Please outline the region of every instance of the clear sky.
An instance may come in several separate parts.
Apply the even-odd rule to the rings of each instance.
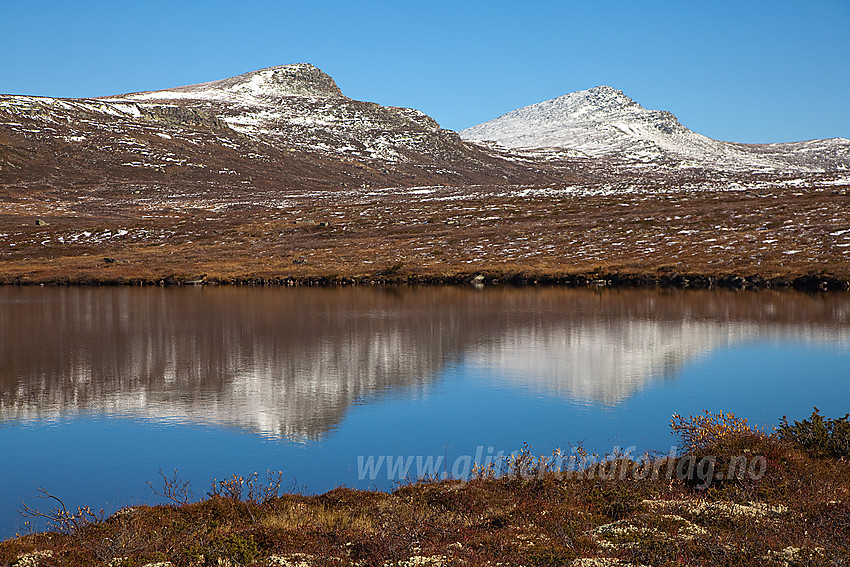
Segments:
[[[308,61],[333,76],[347,97],[421,109],[445,127],[458,130],[496,117],[516,108],[604,83],[619,89],[647,108],[672,111],[688,128],[718,139],[746,142],[790,141],[815,138],[850,137],[850,0],[620,1],[475,1],[381,2],[144,0],[139,2],[68,0],[0,0],[0,89],[2,93],[76,97],[97,96],[163,88],[218,79],[274,65]]]

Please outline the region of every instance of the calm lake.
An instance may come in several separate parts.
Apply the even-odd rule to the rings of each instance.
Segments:
[[[808,417],[815,405],[832,418],[850,412],[850,294],[807,295],[790,292],[427,288],[329,289],[207,287],[187,288],[0,288],[0,539],[22,530],[21,501],[49,510],[49,503],[32,498],[41,485],[73,507],[85,504],[111,511],[124,506],[160,502],[145,482],[160,486],[159,469],[191,481],[196,498],[203,496],[213,478],[282,469],[286,487],[313,493],[339,486],[390,489],[401,475],[397,466],[410,461],[409,476],[430,459],[443,472],[462,474],[470,461],[519,450],[526,441],[536,454],[578,445],[603,455],[617,448],[667,452],[676,441],[668,427],[672,412],[729,411],[771,427],[785,414],[794,419]]]

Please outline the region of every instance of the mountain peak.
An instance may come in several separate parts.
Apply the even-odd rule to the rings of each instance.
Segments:
[[[584,91],[577,91],[580,92],[585,92],[592,93],[598,95],[618,96],[619,97],[630,98],[625,95],[623,91],[607,85],[598,85],[600,86],[593,87]]]
[[[230,78],[194,86],[200,87],[221,89],[235,91],[244,91],[259,95],[340,97],[343,93],[331,77],[316,67],[308,63],[293,64],[269,67]]]
[[[125,98],[140,99],[240,99],[269,100],[289,96],[338,98],[344,95],[331,77],[309,63],[299,63],[269,67],[228,78],[209,82],[129,95]]]
[[[687,129],[671,112],[646,109],[619,90],[605,84],[571,93],[509,112],[495,119],[460,131],[462,138],[470,140],[493,141],[509,148],[537,148],[556,147],[574,150],[591,157],[611,156],[637,162],[685,166],[690,167],[696,164],[726,169],[761,171],[842,169],[848,166],[847,148],[842,140],[821,140],[784,144],[746,146],[712,139]]]
[[[601,85],[585,90],[569,93],[557,98],[552,101],[572,108],[573,112],[589,111],[609,113],[623,109],[646,111],[641,106],[622,91],[607,85]]]
[[[647,110],[619,90],[607,85],[601,85],[588,89],[569,93],[556,98],[514,110],[494,120],[461,131],[462,137],[475,140],[493,140],[509,147],[567,147],[594,156],[622,154],[641,160],[658,158],[661,147],[678,144],[678,137],[694,134],[681,125],[673,114],[665,111]]]

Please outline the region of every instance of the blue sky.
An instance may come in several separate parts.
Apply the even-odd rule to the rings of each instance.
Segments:
[[[334,77],[346,95],[383,104],[417,108],[431,115],[444,127],[457,130],[491,119],[513,109],[600,84],[617,87],[647,108],[670,110],[689,128],[715,138],[743,142],[787,141],[850,135],[850,0],[665,2],[616,1],[488,2],[397,2],[147,1],[141,2],[0,0],[0,48],[0,89],[1,93],[83,97],[164,88],[222,78],[274,65],[309,61]]]

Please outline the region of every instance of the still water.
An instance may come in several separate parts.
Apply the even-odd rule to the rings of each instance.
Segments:
[[[616,447],[667,452],[675,441],[668,428],[671,413],[697,413],[703,409],[731,411],[757,424],[775,425],[783,414],[800,420],[816,406],[831,417],[850,412],[850,294],[806,295],[789,292],[653,291],[429,288],[425,289],[113,288],[2,288],[0,297],[0,539],[22,529],[21,498],[34,507],[46,504],[32,498],[41,485],[71,506],[86,505],[111,511],[124,506],[159,502],[145,482],[158,482],[160,469],[191,481],[195,496],[202,497],[213,478],[282,469],[287,487],[320,493],[337,486],[390,489],[399,475],[384,468],[364,470],[369,457],[440,458],[447,473],[466,455],[474,458],[519,450],[527,441],[537,453],[578,445],[604,455]]]

